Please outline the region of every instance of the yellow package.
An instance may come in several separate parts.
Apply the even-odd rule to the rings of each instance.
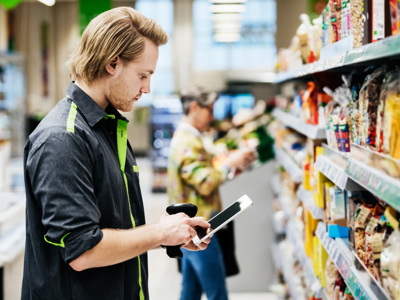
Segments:
[[[322,245],[320,241],[319,241],[318,247],[319,245],[319,257],[318,255],[319,264],[318,264],[320,269],[319,272],[320,282],[322,287],[325,287],[326,285],[325,269],[327,261],[329,257],[328,253]]]
[[[321,250],[321,244],[318,238],[314,236],[313,239],[313,251],[312,258],[314,269],[314,271],[315,275],[319,277],[320,275],[320,271],[319,258]]]
[[[313,244],[313,239],[315,231],[317,228],[318,224],[318,220],[315,220],[307,209],[303,209],[305,210],[305,223],[304,242],[306,253],[309,257],[312,257],[314,245]]]
[[[324,222],[327,223],[332,223],[332,218],[330,214],[331,210],[330,203],[330,191],[329,193],[330,188],[336,187],[334,186],[336,185],[329,181],[326,181],[324,184],[324,194],[323,192],[324,197],[323,201],[324,205],[323,204],[324,212]]]

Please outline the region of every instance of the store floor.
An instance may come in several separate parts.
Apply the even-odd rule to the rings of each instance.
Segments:
[[[166,254],[164,249],[149,251],[149,287],[152,300],[179,300],[181,282],[182,278],[177,269],[177,265],[176,260],[169,258]],[[166,194],[155,194],[151,193],[151,182],[152,176],[150,163],[148,159],[139,158],[137,162],[140,170],[140,181],[143,197],[146,214],[147,223],[156,222],[159,216],[165,213],[168,202]],[[229,295],[229,300],[274,300],[279,299],[275,295],[267,293],[234,293]],[[206,300],[205,295],[201,300]]]

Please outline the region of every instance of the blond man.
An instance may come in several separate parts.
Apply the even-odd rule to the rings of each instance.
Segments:
[[[168,36],[157,23],[131,8],[117,8],[101,14],[90,23],[83,34],[80,43],[69,59],[68,64],[73,81],[67,91],[67,96],[48,114],[29,138],[24,152],[25,179],[27,199],[26,230],[26,245],[22,299],[97,299],[149,299],[148,284],[147,251],[163,245],[181,245],[188,250],[204,250],[210,240],[197,248],[191,240],[196,235],[195,226],[210,227],[202,218],[190,218],[183,214],[161,217],[157,223],[145,226],[143,205],[139,183],[139,169],[127,138],[127,121],[118,111],[130,111],[134,102],[139,100],[143,93],[149,93],[151,76],[155,71],[158,58],[158,47],[168,42]]]

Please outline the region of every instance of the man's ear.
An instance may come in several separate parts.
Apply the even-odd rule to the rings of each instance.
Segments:
[[[190,104],[189,109],[189,114],[196,112],[199,108],[199,106],[197,102],[196,101],[192,101]]]
[[[116,57],[111,60],[111,61],[106,64],[106,70],[109,75],[115,75],[116,71],[117,65],[121,63],[121,59],[117,56]]]

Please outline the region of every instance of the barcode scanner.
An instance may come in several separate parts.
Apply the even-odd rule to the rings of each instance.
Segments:
[[[179,204],[174,204],[167,207],[166,212],[170,215],[176,214],[181,212],[186,214],[187,215],[191,218],[195,217],[198,209],[196,205],[187,203],[177,203]],[[179,245],[175,246],[163,246],[161,247],[166,248],[167,255],[171,258],[181,259],[183,256],[183,254],[181,250]]]

